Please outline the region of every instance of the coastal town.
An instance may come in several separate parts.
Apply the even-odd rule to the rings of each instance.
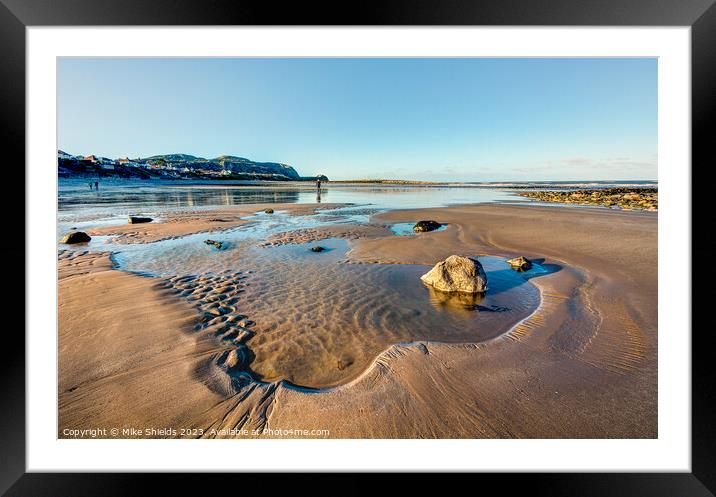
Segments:
[[[107,177],[149,179],[167,179],[255,180],[278,181],[327,181],[327,177],[322,175],[303,177],[290,165],[273,162],[257,162],[241,157],[225,155],[210,159],[184,154],[172,154],[130,159],[129,157],[113,159],[96,155],[73,155],[58,149],[57,157],[58,163],[58,177],[63,178],[79,177],[96,178]]]

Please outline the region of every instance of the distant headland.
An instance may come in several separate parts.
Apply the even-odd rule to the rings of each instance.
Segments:
[[[211,159],[185,154],[169,154],[130,159],[129,157],[114,159],[92,155],[73,155],[58,149],[58,177],[108,177],[150,179],[195,179],[240,180],[293,181],[328,181],[327,177],[323,175],[303,177],[290,165],[274,162],[257,162],[241,157],[229,155],[222,155]]]

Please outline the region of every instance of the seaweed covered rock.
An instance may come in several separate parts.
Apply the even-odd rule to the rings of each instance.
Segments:
[[[433,231],[441,227],[441,224],[433,220],[421,220],[416,223],[413,228],[413,232],[428,232]]]

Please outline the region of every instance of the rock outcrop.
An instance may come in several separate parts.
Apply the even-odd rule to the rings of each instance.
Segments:
[[[654,188],[603,188],[595,189],[552,191],[530,191],[520,192],[519,195],[540,201],[584,205],[596,205],[627,210],[658,211],[658,189]]]
[[[473,294],[476,293],[485,293],[487,290],[487,278],[483,268],[479,261],[475,258],[453,255],[438,263],[427,273],[422,276],[421,280],[435,289],[444,292],[456,292]]]

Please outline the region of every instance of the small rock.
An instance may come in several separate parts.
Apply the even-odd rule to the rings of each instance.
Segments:
[[[413,228],[413,232],[429,232],[437,229],[441,227],[441,224],[433,220],[421,220],[416,223]]]
[[[532,263],[528,260],[522,256],[505,261],[511,266],[512,269],[523,271],[528,270],[532,267]]]
[[[130,224],[150,223],[153,219],[149,217],[135,216],[129,216],[128,219],[128,223]]]
[[[205,244],[213,246],[218,249],[221,249],[222,247],[222,242],[217,241],[209,239],[208,239],[204,241]]]
[[[264,213],[269,214],[273,214],[274,212],[275,211],[271,208],[268,208],[264,210]]]
[[[452,255],[445,260],[438,263],[427,273],[421,276],[421,280],[426,284],[431,286],[437,290],[444,292],[477,293],[484,293],[487,289],[487,278],[483,268],[478,260],[470,257]]]
[[[85,243],[90,241],[91,237],[84,232],[79,231],[75,231],[67,234],[60,240],[60,243],[67,244]]]
[[[312,246],[310,250],[313,252],[321,252],[325,250],[325,248],[321,246],[314,246],[313,248]]]

